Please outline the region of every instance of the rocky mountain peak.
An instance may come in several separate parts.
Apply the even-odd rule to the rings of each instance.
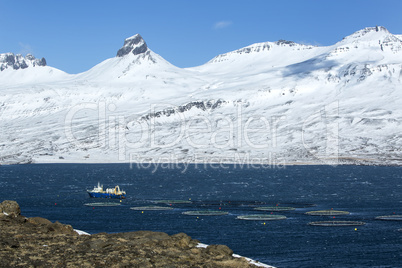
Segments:
[[[295,42],[281,39],[277,41],[276,40],[275,44],[281,46],[287,45],[289,46],[293,46],[298,45]]]
[[[24,58],[21,54],[5,53],[4,54],[0,54],[0,71],[4,71],[6,69],[11,68],[15,70],[21,69],[25,69],[31,66],[33,67],[38,66],[46,66],[46,62],[45,58],[37,59],[32,55],[28,53]]]
[[[341,41],[336,44],[343,46],[344,45],[352,45],[357,48],[361,46],[366,46],[377,47],[377,49],[382,51],[389,50],[395,53],[400,53],[402,50],[402,42],[399,38],[388,31],[385,27],[381,26],[377,26],[373,27],[368,27],[358,31],[346,37]]]
[[[381,40],[389,36],[390,35],[392,35],[385,27],[381,26],[377,26],[373,27],[367,27],[352,34],[342,39],[344,40],[341,41],[349,41],[353,42],[360,41],[374,41]]]
[[[123,47],[119,49],[117,53],[117,57],[122,57],[129,54],[129,53],[133,53],[134,55],[138,55],[144,53],[148,50],[147,44],[139,34],[137,34],[133,36],[126,39],[125,39]]]

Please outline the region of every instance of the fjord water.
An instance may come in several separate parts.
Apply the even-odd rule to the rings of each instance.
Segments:
[[[184,232],[206,244],[226,244],[236,253],[278,267],[325,267],[329,266],[344,267],[399,267],[402,262],[402,232],[398,231],[402,226],[401,221],[380,221],[373,218],[383,215],[402,214],[402,167],[348,166],[291,166],[264,168],[252,167],[191,165],[186,169],[182,166],[166,165],[158,168],[124,164],[35,164],[35,165],[0,166],[0,201],[8,199],[17,201],[22,209],[22,214],[28,217],[38,216],[61,222],[90,233],[105,232],[121,232],[142,230],[161,231],[170,234]],[[86,192],[99,182],[108,187],[118,185],[127,192],[128,198],[115,207],[102,207],[87,206],[83,204],[106,200],[90,199]],[[278,204],[296,207],[295,211],[276,213],[287,216],[286,220],[264,222],[236,220],[236,216],[263,213],[252,209],[256,206]],[[308,226],[308,221],[333,220],[333,217],[304,215],[305,211],[331,209],[350,211],[350,215],[336,216],[335,220],[365,221],[365,226],[335,227]],[[132,206],[151,205],[152,201],[161,199],[178,200],[191,200],[192,204],[167,204],[175,209],[166,211],[141,211],[129,210]],[[219,216],[194,216],[182,215],[183,211],[209,209],[227,211],[229,215]],[[307,204],[317,204],[313,208]]]

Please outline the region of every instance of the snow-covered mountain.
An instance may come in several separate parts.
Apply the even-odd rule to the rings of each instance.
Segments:
[[[46,66],[46,61],[44,58],[40,59],[36,59],[33,55],[29,54],[27,54],[25,58],[20,54],[15,55],[12,53],[3,53],[5,54],[0,54],[0,71],[3,71],[8,68],[11,68],[15,70],[21,69],[25,69],[29,67],[42,66]]]
[[[255,44],[217,56],[203,65],[185,69],[176,67],[151,50],[139,34],[127,38],[115,57],[104,61],[84,73],[71,75],[39,63],[30,55],[23,57],[9,53],[0,55],[0,66],[5,66],[0,73],[0,159],[0,163],[43,162],[134,162],[138,163],[221,162],[263,164],[270,167],[275,165],[308,163],[325,164],[349,163],[402,164],[402,107],[402,40],[401,35],[393,35],[383,27],[370,27],[356,32],[331,46],[323,47],[299,44],[283,40]]]
[[[35,83],[40,82],[57,80],[62,79],[67,77],[67,74],[57,69],[47,66],[45,58],[37,59],[32,55],[28,54],[24,57],[20,54],[4,53],[0,55],[0,80],[3,86],[7,85],[14,86],[12,85],[23,84],[24,82],[31,83]]]

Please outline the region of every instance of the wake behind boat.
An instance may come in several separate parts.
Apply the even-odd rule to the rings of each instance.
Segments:
[[[103,185],[100,185],[99,181],[97,186],[96,187],[95,185],[93,190],[87,190],[88,193],[91,198],[108,198],[121,199],[125,199],[126,197],[126,192],[121,190],[120,189],[118,185],[113,188],[108,188],[105,190],[103,189]]]

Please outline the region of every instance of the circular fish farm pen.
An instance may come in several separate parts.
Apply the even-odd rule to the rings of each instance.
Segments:
[[[192,202],[193,201],[185,200],[157,200],[152,202],[155,202],[153,203],[166,204],[191,204]]]
[[[83,204],[86,206],[90,206],[105,207],[118,206],[122,205],[120,203],[104,202],[98,202],[94,203],[87,203]]]
[[[189,211],[183,212],[181,213],[185,215],[196,216],[216,216],[227,215],[228,213],[229,212],[220,211],[208,210],[206,211]]]
[[[387,216],[379,216],[374,219],[378,220],[394,221],[402,221],[402,215],[389,215]]]
[[[267,203],[262,201],[242,200],[200,200],[196,201],[196,199],[193,203],[200,206],[240,206],[238,207],[246,206],[250,206],[267,205]]]
[[[144,211],[144,210],[148,211],[157,210],[173,210],[173,208],[171,207],[155,206],[141,206],[139,207],[132,207],[129,209],[135,210],[139,210]]]
[[[307,225],[316,226],[334,227],[343,226],[360,226],[365,224],[365,222],[355,221],[319,221],[315,222],[311,222]]]
[[[317,206],[316,204],[312,203],[307,203],[291,202],[279,202],[281,203],[277,203],[284,206],[287,206],[297,208],[308,208]]]
[[[293,207],[283,207],[277,206],[274,206],[270,207],[258,207],[254,208],[254,210],[263,211],[274,212],[291,211],[295,210],[295,208]]]
[[[236,220],[237,219],[244,220],[255,220],[253,221],[260,220],[266,221],[277,220],[283,220],[287,218],[286,216],[280,215],[273,215],[260,214],[256,215],[245,215],[237,216]]]
[[[351,213],[347,211],[328,210],[320,210],[318,211],[311,211],[304,213],[308,215],[319,216],[331,216],[344,215],[348,215]]]

